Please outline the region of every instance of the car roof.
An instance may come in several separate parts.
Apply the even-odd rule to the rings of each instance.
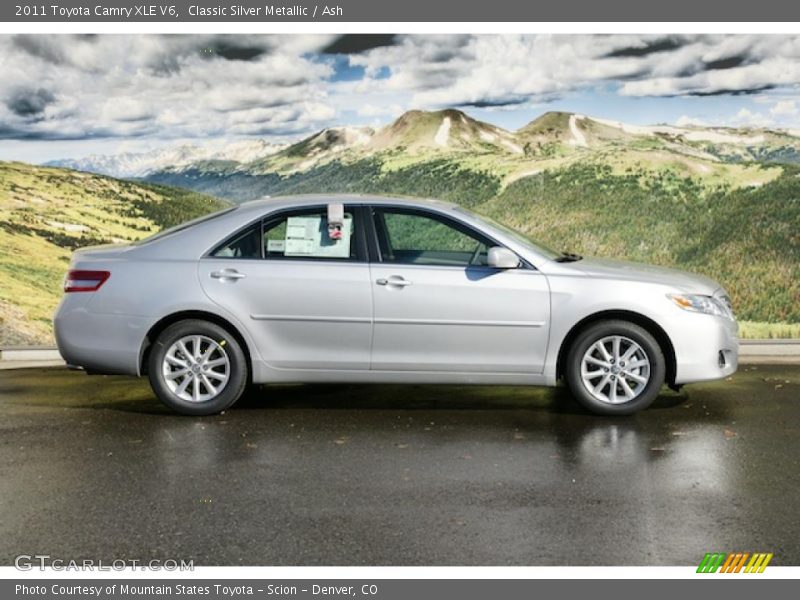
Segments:
[[[432,199],[395,196],[384,196],[368,194],[305,194],[268,197],[242,203],[238,211],[257,212],[266,209],[275,209],[318,205],[331,203],[380,205],[382,204],[424,208],[452,209],[458,206],[453,203]]]

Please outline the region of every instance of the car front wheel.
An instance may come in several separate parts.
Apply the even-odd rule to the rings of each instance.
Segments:
[[[190,415],[206,415],[215,414],[233,405],[242,394],[246,386],[248,378],[246,357],[236,338],[223,328],[213,323],[201,320],[184,320],[169,326],[157,337],[149,356],[148,373],[152,389],[162,402],[179,413]]]
[[[666,369],[664,355],[658,343],[648,331],[636,324],[622,320],[609,320],[593,324],[577,336],[569,350],[565,366],[565,377],[571,393],[585,408],[597,414],[610,415],[628,415],[646,408],[655,400],[665,379]]]

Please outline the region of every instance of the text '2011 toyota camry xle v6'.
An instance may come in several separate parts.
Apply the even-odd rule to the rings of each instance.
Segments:
[[[726,291],[708,278],[668,269],[554,252],[491,220],[439,201],[329,195],[276,198],[251,202],[206,216],[130,245],[89,248],[75,252],[65,283],[65,294],[54,319],[58,347],[67,363],[93,373],[147,375],[158,398],[181,414],[214,414],[234,404],[249,383],[306,382],[553,385],[563,378],[576,399],[588,409],[600,414],[629,414],[649,406],[665,383],[671,386],[726,377],[737,369],[737,327]]]

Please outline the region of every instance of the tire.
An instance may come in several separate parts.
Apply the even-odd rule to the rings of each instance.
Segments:
[[[187,415],[209,415],[216,414],[230,407],[240,398],[248,383],[248,366],[246,357],[238,341],[225,329],[211,322],[193,319],[178,322],[166,328],[156,339],[150,353],[148,363],[148,374],[151,386],[156,396],[168,407],[179,413]]]
[[[601,415],[628,415],[647,408],[657,397],[665,379],[666,369],[664,354],[659,344],[649,332],[640,326],[624,320],[608,320],[592,324],[578,335],[569,349],[565,365],[565,379],[574,398],[589,411]],[[615,343],[619,344],[615,359]]]

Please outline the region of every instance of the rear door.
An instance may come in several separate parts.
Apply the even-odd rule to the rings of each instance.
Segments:
[[[213,301],[233,312],[249,329],[264,360],[272,367],[291,369],[332,369],[336,370],[369,369],[372,331],[372,289],[361,218],[362,207],[345,206],[341,239],[331,239],[328,232],[327,205],[320,205],[271,215],[233,235],[200,261],[199,276],[204,290]]]
[[[370,266],[374,307],[374,326],[371,369],[454,372],[539,373],[543,371],[549,329],[550,297],[546,277],[531,267],[496,269],[487,266],[488,248],[497,244],[480,232],[438,211],[379,206],[372,209],[379,259]]]

